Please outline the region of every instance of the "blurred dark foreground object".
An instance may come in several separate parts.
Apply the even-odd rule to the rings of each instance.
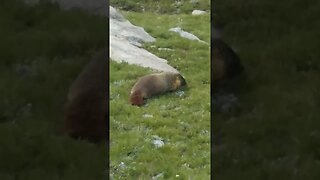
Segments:
[[[94,56],[75,80],[72,84],[69,90],[67,97],[67,101],[64,108],[64,115],[65,121],[64,128],[64,132],[68,135],[76,139],[86,139],[92,142],[99,142],[107,139],[107,134],[108,130],[107,123],[108,110],[107,99],[107,75],[108,71],[107,60],[107,49],[99,52]]]
[[[214,83],[215,83],[231,79],[243,72],[243,68],[244,69],[240,62],[240,59],[236,53],[224,42],[220,39],[218,38],[214,38],[212,39],[213,51],[213,61],[212,65],[213,73],[213,79]]]
[[[213,101],[212,102],[214,109],[220,111],[225,112],[229,112],[232,107],[238,102],[238,99],[233,93],[240,81],[239,76],[243,74],[244,69],[237,54],[224,42],[219,38],[212,38],[212,57],[211,70],[213,71],[212,75],[213,83],[213,88],[211,97]]]

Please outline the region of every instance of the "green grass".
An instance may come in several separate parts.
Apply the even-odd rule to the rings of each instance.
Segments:
[[[102,18],[89,15],[79,11],[72,11],[64,12],[59,10],[57,6],[44,3],[33,7],[27,7],[18,1],[6,1],[0,2],[0,92],[1,96],[0,101],[0,179],[6,180],[13,179],[33,180],[40,179],[102,179],[107,177],[106,168],[106,149],[105,144],[96,145],[83,141],[78,141],[62,135],[61,131],[63,120],[62,108],[69,87],[95,50],[106,46],[107,35],[106,31],[107,27],[106,20]]]
[[[229,114],[215,113],[213,117],[214,121],[212,125],[215,137],[213,147],[214,155],[214,175],[216,179],[319,179],[320,158],[319,143],[320,138],[319,131],[319,90],[320,86],[319,79],[319,62],[320,54],[318,49],[320,33],[319,28],[319,13],[320,3],[316,1],[259,1],[227,0],[213,5],[215,10],[214,23],[220,23],[224,28],[224,37],[226,41],[236,47],[244,65],[248,80],[242,83],[236,91],[239,97],[241,106],[233,113]]]
[[[210,0],[187,0],[185,1],[161,0],[111,0],[110,5],[114,6],[127,11],[142,12],[152,12],[160,14],[191,14],[192,11],[196,9],[200,10],[209,11],[210,11]]]
[[[129,94],[132,87],[138,78],[144,75],[152,73],[151,70],[123,63],[119,64],[114,62],[110,62],[110,167],[110,171],[112,179],[149,179],[158,175],[165,179],[209,179],[210,175],[210,51],[209,46],[196,41],[192,41],[181,38],[178,34],[167,31],[173,27],[180,26],[184,29],[195,34],[204,41],[209,42],[210,36],[210,15],[194,17],[190,15],[160,15],[152,13],[146,13],[122,12],[133,24],[144,27],[146,31],[158,40],[154,43],[146,44],[145,48],[158,56],[167,59],[171,66],[177,67],[189,85],[181,96],[175,92],[169,93],[149,99],[146,106],[140,107],[132,106],[129,102]],[[155,136],[162,138],[165,144],[163,147],[157,148],[151,143]],[[174,49],[174,51],[159,51],[158,47]]]

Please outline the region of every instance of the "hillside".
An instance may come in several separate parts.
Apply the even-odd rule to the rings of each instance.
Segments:
[[[110,66],[110,155],[111,175],[112,179],[169,179],[173,178],[184,179],[208,179],[210,175],[210,49],[208,45],[182,38],[176,33],[167,31],[173,27],[180,26],[185,30],[194,34],[206,42],[210,42],[210,14],[195,17],[190,14],[161,14],[150,12],[134,12],[122,11],[123,15],[135,25],[141,26],[156,39],[155,43],[145,44],[145,48],[158,56],[167,60],[170,65],[178,69],[185,78],[189,87],[181,91],[166,94],[149,99],[146,106],[140,108],[129,104],[129,93],[137,78],[153,72],[151,70],[123,63],[119,64],[111,61]],[[157,148],[156,143],[165,145]]]

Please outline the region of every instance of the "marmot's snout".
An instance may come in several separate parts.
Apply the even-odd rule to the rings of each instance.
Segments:
[[[182,75],[179,74],[180,83],[181,87],[187,86],[187,83],[185,79]]]

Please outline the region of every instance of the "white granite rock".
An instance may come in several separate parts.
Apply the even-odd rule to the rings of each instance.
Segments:
[[[115,61],[118,62],[126,62],[130,64],[133,64],[152,69],[165,72],[173,72],[178,73],[178,71],[169,65],[167,64],[167,60],[158,57],[144,49],[131,44],[127,40],[113,36],[110,36],[110,58]]]
[[[183,30],[179,27],[174,27],[176,28],[170,28],[169,31],[178,33],[181,37],[192,40],[196,40],[203,43],[208,44],[207,42],[201,40],[196,36],[190,33]]]
[[[126,62],[130,64],[133,64],[152,69],[159,71],[172,72],[178,73],[178,71],[169,65],[167,64],[167,60],[160,58],[144,49],[140,48],[144,42],[154,42],[156,38],[154,38],[146,32],[144,30],[142,27],[135,26],[128,21],[123,18],[123,16],[118,13],[114,8],[110,6],[110,37],[109,35],[110,41],[110,58],[115,61],[120,62]]]
[[[192,15],[201,15],[206,14],[206,11],[198,10],[193,10],[192,13]]]

